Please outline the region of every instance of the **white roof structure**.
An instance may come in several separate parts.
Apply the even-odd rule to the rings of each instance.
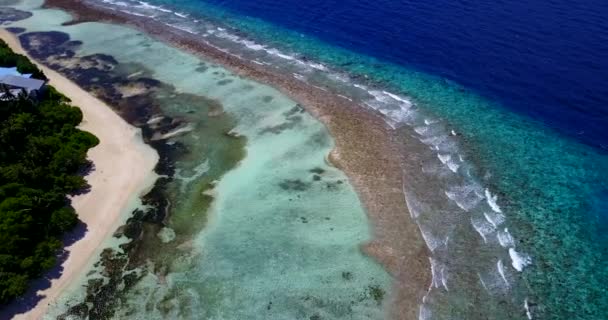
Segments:
[[[23,89],[29,94],[33,91],[39,90],[45,85],[45,81],[37,79],[28,78],[21,76],[17,76],[8,74],[0,77],[0,84],[4,84],[10,88],[14,88]]]

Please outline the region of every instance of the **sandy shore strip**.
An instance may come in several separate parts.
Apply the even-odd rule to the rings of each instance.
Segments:
[[[91,21],[98,21],[128,25],[179,48],[221,65],[238,74],[272,86],[299,103],[326,126],[337,144],[328,160],[346,173],[357,192],[373,225],[374,240],[363,248],[365,252],[383,264],[396,280],[389,313],[391,319],[417,319],[420,303],[431,281],[428,249],[415,222],[410,219],[403,192],[402,158],[397,141],[398,137],[384,122],[379,115],[371,113],[358,105],[334,94],[299,81],[287,75],[225,53],[205,43],[195,35],[168,26],[149,18],[135,16],[90,5],[83,1],[71,0],[45,0],[45,6],[65,10],[73,14],[74,19],[69,24]]]
[[[72,197],[72,204],[78,214],[79,219],[87,226],[86,234],[78,241],[65,249],[70,254],[62,266],[63,270],[59,278],[53,279],[49,288],[38,292],[43,298],[29,311],[15,316],[14,319],[42,319],[49,305],[53,303],[65,289],[80,277],[92,260],[98,257],[98,250],[104,241],[113,234],[125,213],[134,203],[136,198],[146,193],[153,185],[155,178],[153,171],[158,161],[158,153],[143,142],[140,130],[128,124],[108,106],[53,70],[37,63],[39,67],[49,79],[49,83],[72,100],[73,105],[77,106],[82,110],[84,119],[79,128],[93,134],[99,138],[101,144],[89,150],[88,157],[94,164],[94,170],[85,178],[91,187],[90,192]],[[1,28],[0,37],[7,42],[13,51],[22,54],[26,54],[13,34]]]

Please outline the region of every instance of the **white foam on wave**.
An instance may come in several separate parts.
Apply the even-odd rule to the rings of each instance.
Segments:
[[[484,216],[489,223],[490,223],[496,228],[505,222],[506,218],[503,214],[492,212],[483,212]]]
[[[450,138],[447,134],[442,133],[432,136],[425,137],[419,140],[430,148],[431,150],[438,151],[454,153],[458,151],[457,145],[455,140]]]
[[[443,287],[447,291],[449,291],[447,284],[447,267],[436,260],[432,258],[428,258],[430,259],[431,266],[432,282],[432,286],[436,288]]]
[[[248,48],[255,51],[265,50],[266,47],[253,41],[244,39],[246,40],[242,40],[241,43],[245,45]]]
[[[477,273],[479,279],[481,284],[482,284],[482,287],[488,292],[490,292],[490,289],[489,291],[488,287],[482,277],[480,273]]]
[[[530,320],[532,320],[533,319],[529,304],[527,296],[524,301],[524,307],[526,314],[527,318]]]
[[[153,17],[152,15],[148,15],[132,11],[126,10],[118,10],[118,11],[131,15],[143,17]]]
[[[425,205],[417,200],[410,192],[406,191],[406,187],[403,183],[402,189],[404,196],[405,202],[411,217],[416,220],[420,215],[421,213],[427,209]]]
[[[286,60],[295,60],[295,57],[292,56],[284,53],[276,49],[273,48],[271,49],[266,50],[269,54],[282,58]]]
[[[438,152],[437,156],[442,163],[444,164],[448,163],[451,159],[451,155],[449,154],[439,154]]]
[[[448,198],[456,203],[458,207],[465,211],[469,211],[478,205],[482,198],[477,192],[478,186],[474,185],[466,185],[462,186],[451,186],[448,190],[444,192]]]
[[[430,128],[427,124],[427,126],[420,126],[414,127],[414,131],[418,134],[423,136],[427,134],[430,130]]]
[[[496,195],[492,195],[488,189],[486,187],[485,192],[485,196],[488,204],[492,209],[494,211],[498,213],[500,213],[502,212],[500,208],[497,203],[497,197]]]
[[[443,245],[447,245],[447,243],[448,237],[444,240],[439,239],[439,238],[432,233],[427,227],[421,224],[418,224],[422,237],[430,251],[433,252],[439,247]]]
[[[460,166],[460,165],[455,162],[450,154],[442,154],[438,153],[437,156],[441,162],[449,168],[452,172],[456,173],[458,170]]]
[[[497,238],[501,246],[505,248],[512,247],[514,246],[514,240],[506,227],[503,231],[498,230],[497,234]]]
[[[125,2],[121,1],[103,0],[102,1],[103,3],[107,3],[108,4],[120,6],[127,7],[129,6],[129,4]]]
[[[427,306],[423,304],[420,306],[418,319],[421,320],[430,320],[432,316],[432,312],[426,307]]]
[[[495,231],[495,227],[484,219],[481,218],[471,217],[471,223],[473,227],[482,238],[485,244],[486,242],[487,244],[487,236],[494,232]]]
[[[413,105],[411,101],[407,99],[392,93],[386,91],[382,91],[382,92],[391,98],[405,105],[409,106]]]
[[[507,286],[511,286],[510,285],[507,279],[504,268],[504,264],[503,264],[502,260],[499,259],[497,263],[497,267],[498,273],[499,273],[501,277],[504,281]]]
[[[453,173],[457,173],[457,172],[460,167],[460,165],[452,161],[451,161],[449,162],[448,162],[447,166]]]
[[[315,69],[322,71],[328,71],[328,68],[324,65],[320,63],[310,62],[308,62],[307,65]]]
[[[520,272],[528,265],[531,264],[531,257],[523,253],[518,252],[513,248],[509,248],[509,255],[512,261],[512,264],[513,268]]]
[[[346,96],[341,94],[338,94],[336,95],[344,99],[348,100],[352,102],[353,100],[350,98]]]
[[[160,6],[153,5],[147,2],[143,1],[138,1],[139,5],[140,3],[139,7],[146,9],[156,10],[167,13],[172,13],[173,11],[162,7]]]
[[[294,78],[295,78],[301,81],[306,81],[306,77],[303,75],[297,73],[293,73]]]
[[[173,28],[181,30],[191,34],[198,34],[198,32],[189,27],[185,26],[183,26],[175,24],[166,23],[164,24]]]
[[[327,91],[325,92],[329,91],[325,88],[319,86],[313,85],[312,86],[323,91]]]

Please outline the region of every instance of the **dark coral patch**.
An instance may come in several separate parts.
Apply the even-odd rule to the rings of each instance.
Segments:
[[[229,84],[233,82],[233,80],[229,79],[223,79],[225,80],[221,80],[217,82],[217,85],[222,86]]]
[[[0,23],[13,22],[23,20],[28,18],[32,16],[32,13],[30,12],[19,10],[9,7],[0,7]]]
[[[280,183],[279,184],[280,187],[285,190],[298,191],[304,191],[310,188],[310,184],[302,181],[303,180],[297,179],[292,179],[294,180],[287,179],[289,180],[285,180]]]
[[[15,27],[9,27],[5,29],[14,34],[19,34],[25,32],[26,30],[25,28]]]

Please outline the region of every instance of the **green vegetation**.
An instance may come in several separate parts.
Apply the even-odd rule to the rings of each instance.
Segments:
[[[0,306],[24,293],[30,280],[38,277],[55,264],[57,255],[62,246],[60,239],[64,233],[72,229],[79,222],[75,212],[66,196],[87,188],[86,180],[77,173],[88,164],[86,157],[87,150],[98,143],[98,139],[89,133],[81,131],[75,127],[82,121],[82,112],[68,104],[69,100],[50,87],[34,101],[24,94],[0,100]],[[20,72],[28,72],[44,78],[43,73],[23,56],[16,55],[0,42],[0,66],[18,66]]]
[[[39,70],[37,66],[31,62],[28,58],[22,55],[14,53],[4,41],[0,40],[0,67],[17,67],[17,71],[23,74],[32,74],[32,77],[38,79],[47,80],[43,73]]]

